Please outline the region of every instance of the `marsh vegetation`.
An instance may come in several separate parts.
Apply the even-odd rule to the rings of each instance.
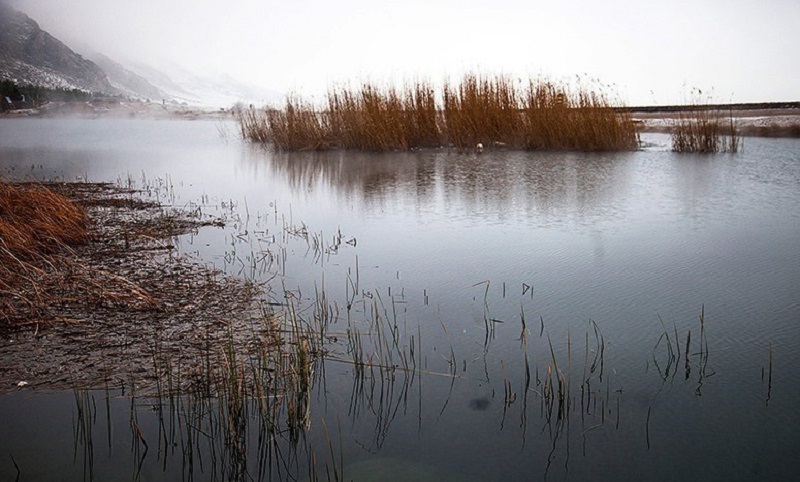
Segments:
[[[727,153],[734,153],[739,150],[741,141],[740,134],[733,117],[732,113],[726,113],[715,107],[712,98],[702,99],[702,90],[693,89],[694,100],[679,112],[671,127],[672,151],[682,153],[693,153],[710,154],[722,152]]]
[[[240,112],[237,117],[243,138],[268,144],[285,151],[343,149],[371,151],[387,151],[445,147],[474,150],[479,144],[487,148],[500,147],[534,150],[573,150],[596,151],[631,150],[639,147],[638,128],[627,113],[614,109],[615,104],[600,88],[574,87],[550,81],[530,79],[524,82],[500,75],[467,74],[460,81],[437,87],[426,81],[411,82],[400,88],[366,82],[357,87],[332,87],[320,106],[290,95],[282,108],[251,109]]]
[[[161,255],[172,251],[171,238],[205,226],[220,224],[218,220],[200,219],[185,211],[164,209],[157,201],[141,199],[141,191],[109,183],[65,182],[24,182],[16,183],[0,181],[0,311],[0,328],[12,329],[24,326],[74,321],[67,313],[87,312],[101,308],[159,311],[169,299],[168,292],[152,283],[152,273],[158,269],[166,273]],[[147,280],[142,271],[151,267],[151,280]],[[169,278],[166,274],[157,278],[163,283]]]

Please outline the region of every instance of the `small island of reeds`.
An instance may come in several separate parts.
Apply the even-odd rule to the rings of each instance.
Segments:
[[[437,89],[430,82],[420,81],[405,84],[403,88],[364,83],[357,87],[335,87],[330,89],[324,101],[319,106],[290,95],[282,108],[247,109],[237,115],[243,137],[252,141],[266,143],[285,151],[343,149],[369,151],[389,151],[428,148],[453,147],[460,150],[499,147],[532,150],[620,151],[637,149],[639,145],[639,129],[628,113],[619,109],[601,89],[578,87],[542,80],[515,81],[509,77],[468,74],[455,84],[447,83]]]
[[[699,104],[687,106],[686,111],[680,113],[673,125],[671,131],[672,151],[682,153],[698,153],[702,154],[727,153],[733,153],[738,152],[740,145],[740,138],[732,116],[726,116],[712,107]]]

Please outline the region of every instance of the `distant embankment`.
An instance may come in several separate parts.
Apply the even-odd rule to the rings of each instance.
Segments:
[[[766,110],[783,109],[800,109],[800,102],[765,102],[763,103],[741,103],[719,104],[668,105],[664,106],[643,106],[621,107],[616,108],[617,112],[634,113],[665,113],[708,110],[727,111],[731,110],[738,111]]]
[[[641,123],[642,130],[646,132],[673,132],[674,122],[688,115],[692,116],[707,113],[735,119],[738,134],[742,136],[775,137],[783,137],[800,138],[800,102],[766,102],[761,103],[699,104],[690,105],[644,106],[624,107],[616,108],[617,112],[630,116]]]

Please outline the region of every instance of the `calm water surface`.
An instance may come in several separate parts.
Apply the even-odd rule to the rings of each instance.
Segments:
[[[208,228],[179,240],[182,251],[237,276],[271,283],[271,297],[290,289],[306,301],[323,283],[329,299],[365,320],[377,305],[399,325],[406,343],[414,334],[423,375],[392,377],[407,390],[390,391],[373,382],[385,404],[353,403],[353,366],[326,362],[324,382],[315,387],[309,440],[316,441],[320,459],[330,455],[323,419],[342,458],[344,478],[359,480],[539,480],[789,480],[800,476],[800,410],[800,147],[798,140],[746,139],[742,154],[706,156],[668,153],[668,136],[647,136],[653,147],[633,153],[546,153],[500,152],[461,154],[444,150],[374,155],[357,153],[275,153],[238,141],[234,123],[169,121],[0,119],[0,175],[15,179],[83,179],[148,185],[166,203],[233,219],[225,229]],[[110,417],[96,416],[95,437],[104,437],[88,471],[83,440],[75,434],[75,394],[22,392],[0,396],[0,452],[12,454],[26,480],[47,480],[56,472],[70,479],[135,478],[138,463],[131,451],[130,401],[118,396],[109,403]],[[560,421],[546,416],[541,382],[554,357],[570,368],[572,412]],[[188,479],[182,462],[151,452],[138,472],[140,480]],[[690,372],[665,373],[667,350],[659,338],[666,329],[683,343],[691,331]],[[591,374],[592,399],[584,403],[579,386],[598,352],[593,321],[603,338],[603,378]],[[17,471],[9,456],[0,461],[0,480],[13,480]],[[700,366],[700,309],[704,311],[707,362]],[[304,238],[285,235],[304,227],[323,249]],[[142,409],[142,428],[157,430],[157,423]],[[771,342],[774,359],[772,383],[767,378]],[[332,342],[331,353],[342,355],[347,348]],[[451,373],[455,364],[456,379],[427,373]],[[194,475],[205,481],[214,470]]]

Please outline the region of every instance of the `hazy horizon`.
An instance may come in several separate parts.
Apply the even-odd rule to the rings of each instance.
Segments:
[[[446,1],[371,2],[352,0],[336,3],[302,0],[286,5],[274,1],[243,0],[226,4],[200,0],[142,0],[134,3],[117,0],[1,0],[32,17],[43,28],[79,52],[85,45],[122,63],[136,61],[159,67],[172,64],[206,76],[226,75],[237,80],[282,93],[296,92],[309,97],[322,95],[331,84],[366,80],[397,82],[425,77],[435,82],[470,71],[526,77],[544,76],[558,80],[597,79],[628,105],[673,104],[690,100],[692,87],[712,93],[716,102],[800,101],[800,60],[790,54],[800,40],[796,22],[800,15],[800,2],[781,0],[754,2],[717,0],[698,3],[682,0],[670,3],[622,0],[603,3],[587,1],[555,2],[505,0],[464,2]]]

